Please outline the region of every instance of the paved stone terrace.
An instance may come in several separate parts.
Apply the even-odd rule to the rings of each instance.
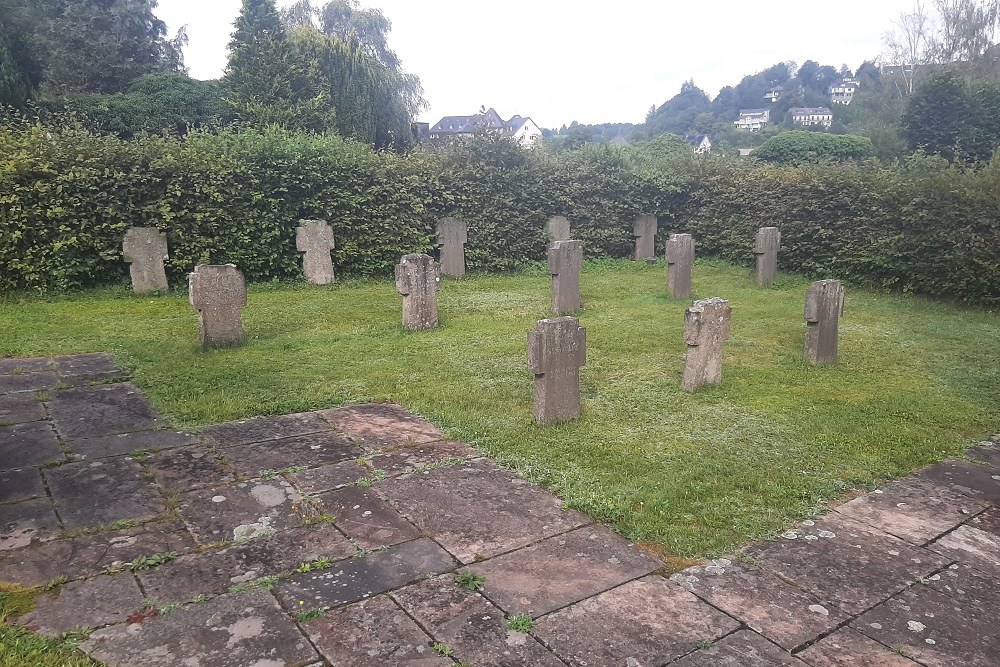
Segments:
[[[662,563],[582,514],[562,509],[558,498],[510,474],[396,405],[363,405],[216,425],[195,434],[172,431],[107,354],[0,361],[0,579],[32,586],[59,581],[31,614],[12,620],[49,635],[91,627],[83,649],[108,665],[142,667],[423,666],[741,666],[952,665],[994,667],[1000,663],[1000,447],[986,442],[970,450],[966,460],[949,461],[845,503],[823,518],[804,522],[774,541],[751,546],[742,554],[663,577]],[[457,585],[457,572],[485,577],[481,592]],[[529,633],[508,629],[507,620],[522,613],[535,620]]]

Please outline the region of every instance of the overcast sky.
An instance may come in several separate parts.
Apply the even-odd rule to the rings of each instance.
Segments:
[[[407,70],[420,77],[429,106],[420,119],[434,124],[443,115],[468,115],[491,105],[505,118],[515,114],[530,116],[543,128],[571,123],[641,122],[651,105],[659,105],[677,93],[682,83],[691,78],[713,98],[721,87],[738,83],[741,77],[782,61],[804,62],[809,59],[838,67],[845,63],[853,69],[882,52],[881,38],[902,11],[912,7],[912,0],[839,0],[835,2],[703,0],[699,2],[671,0],[618,0],[611,2],[548,0],[479,3],[472,0],[361,0],[362,7],[379,7],[394,24],[388,40]],[[187,24],[190,42],[185,54],[191,76],[201,79],[218,78],[225,67],[228,41],[241,0],[160,0],[157,14],[173,31]]]

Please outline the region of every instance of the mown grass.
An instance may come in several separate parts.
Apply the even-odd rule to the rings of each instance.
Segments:
[[[610,524],[630,538],[663,544],[671,554],[710,557],[775,533],[855,487],[866,487],[956,453],[1000,424],[1000,315],[920,299],[849,288],[841,335],[841,363],[817,369],[803,362],[805,279],[785,275],[770,289],[757,289],[746,269],[714,261],[699,261],[695,274],[695,295],[728,297],[734,307],[732,335],[727,345],[723,385],[688,394],[678,389],[684,358],[683,313],[691,301],[667,298],[663,265],[609,261],[587,263],[584,271],[582,324],[588,328],[588,363],[583,372],[585,416],[577,422],[542,428],[531,422],[531,376],[526,369],[526,336],[536,319],[547,316],[550,280],[540,267],[515,275],[479,275],[445,282],[440,295],[441,329],[406,333],[400,326],[400,300],[390,281],[345,282],[326,288],[294,284],[253,285],[244,317],[249,340],[244,348],[202,352],[197,345],[197,318],[182,292],[160,297],[134,297],[124,287],[49,298],[10,298],[0,303],[0,355],[27,356],[104,350],[114,353],[157,407],[180,426],[191,427],[254,415],[291,412],[359,401],[395,401],[434,420],[450,433],[559,493],[570,505]]]

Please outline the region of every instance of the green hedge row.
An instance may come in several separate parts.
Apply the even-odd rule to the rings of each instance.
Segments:
[[[992,305],[1000,303],[1000,161],[978,172],[964,172],[934,158],[915,158],[898,169],[859,164],[785,167],[722,159],[695,159],[666,137],[640,147],[591,147],[572,152],[524,151],[501,139],[484,137],[448,147],[420,150],[401,156],[331,137],[265,132],[191,133],[185,138],[145,138],[129,141],[91,134],[79,128],[23,127],[0,129],[0,290],[60,290],[126,281],[128,272],[121,255],[121,240],[129,226],[155,226],[167,231],[170,252],[167,275],[177,284],[199,263],[234,262],[252,281],[300,276],[300,258],[295,248],[295,228],[299,219],[324,218],[335,228],[335,269],[344,276],[387,276],[402,253],[430,251],[435,219],[448,215],[469,221],[468,263],[471,270],[508,270],[544,257],[547,241],[543,226],[549,215],[567,215],[591,257],[626,257],[633,251],[632,220],[642,212],[660,215],[659,248],[669,232],[694,233],[699,253],[750,264],[755,230],[764,225],[780,226],[783,237],[779,266],[787,270]]]

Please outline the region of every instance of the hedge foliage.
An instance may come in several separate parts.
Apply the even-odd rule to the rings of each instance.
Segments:
[[[435,219],[449,214],[469,222],[468,264],[471,270],[508,270],[545,257],[547,242],[543,226],[550,215],[567,215],[590,257],[627,257],[633,248],[631,223],[638,214],[654,213],[660,217],[659,247],[669,232],[692,232],[700,253],[749,264],[757,227],[779,225],[782,235],[781,269],[992,305],[1000,305],[1000,161],[978,172],[963,171],[935,158],[915,158],[898,169],[860,163],[790,167],[679,155],[667,139],[636,147],[588,147],[573,152],[523,151],[505,140],[489,137],[397,156],[334,137],[267,131],[192,132],[184,138],[146,137],[128,141],[92,134],[77,127],[22,126],[0,130],[0,290],[60,290],[126,281],[128,273],[120,248],[128,226],[157,226],[168,233],[168,276],[178,286],[198,262],[233,262],[253,281],[300,276],[300,258],[293,242],[298,219],[328,219],[336,236],[335,267],[344,276],[386,276],[404,252],[431,252]]]

